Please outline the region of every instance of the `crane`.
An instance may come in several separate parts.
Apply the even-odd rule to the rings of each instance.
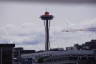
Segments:
[[[91,27],[91,28],[79,29],[72,29],[62,30],[62,32],[74,32],[81,31],[85,31],[96,32],[96,28],[95,27]]]

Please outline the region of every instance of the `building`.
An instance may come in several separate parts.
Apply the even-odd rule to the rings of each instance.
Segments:
[[[35,50],[21,50],[23,51],[20,53],[25,54],[35,53]]]
[[[17,47],[19,48],[14,48],[14,52],[13,59],[13,64],[21,64],[21,54],[23,50],[23,48]]]
[[[21,61],[21,55],[24,54],[28,54],[35,53],[35,50],[25,50],[21,47],[17,47],[19,48],[14,48],[14,53],[13,57],[14,55],[13,60],[13,64],[21,64],[22,59]]]
[[[0,64],[12,64],[13,60],[13,49],[15,46],[15,44],[0,44]]]
[[[92,50],[96,49],[96,40],[92,40],[88,42],[85,42],[85,43],[81,45],[82,49]]]
[[[92,40],[87,42],[86,42],[80,45],[78,44],[74,44],[74,46],[72,47],[67,47],[67,49],[71,49],[69,48],[73,49],[78,50],[96,50],[96,40]]]
[[[92,40],[88,42],[86,42],[80,45],[78,44],[76,44],[72,47],[66,47],[66,50],[65,50],[61,48],[59,50],[59,48],[48,50],[50,51],[44,51],[28,54],[23,54],[21,55],[23,64],[96,64],[96,40]]]
[[[66,51],[48,51],[36,53],[28,54],[24,54],[20,57],[24,58],[22,59],[23,63],[21,64],[96,64],[96,56],[93,50],[68,50]]]

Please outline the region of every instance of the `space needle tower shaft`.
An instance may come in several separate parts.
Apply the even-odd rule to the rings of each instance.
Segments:
[[[50,47],[49,43],[50,44],[49,38],[49,34],[50,24],[50,20],[54,19],[53,18],[53,16],[48,13],[50,12],[45,12],[43,16],[42,14],[40,17],[43,21],[44,20],[45,33],[45,51],[48,51]]]

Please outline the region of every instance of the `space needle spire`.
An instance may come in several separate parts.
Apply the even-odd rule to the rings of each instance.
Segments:
[[[49,34],[50,24],[50,20],[54,19],[53,18],[53,15],[49,15],[51,14],[47,11],[42,15],[39,17],[43,20],[44,20],[45,33],[45,51],[48,51],[50,47]]]

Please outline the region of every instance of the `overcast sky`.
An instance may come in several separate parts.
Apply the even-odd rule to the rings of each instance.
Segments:
[[[51,48],[58,48],[56,47],[63,48],[69,46],[71,46],[76,43],[82,44],[83,43],[92,39],[96,39],[96,35],[95,31],[90,31],[92,28],[96,28],[96,4],[91,2],[85,3],[88,1],[86,0],[86,2],[84,3],[71,3],[69,2],[65,3],[55,2],[55,3],[50,1],[48,2],[37,2],[39,1],[34,2],[30,1],[32,2],[27,1],[29,2],[15,1],[16,2],[12,1],[7,2],[5,1],[0,1],[0,43],[10,43],[14,42],[16,45],[16,47],[21,47],[21,46],[25,48],[26,49],[44,50],[44,41],[45,43],[44,34],[45,33],[44,30],[43,22],[40,18],[40,14],[41,15],[46,11],[46,7],[50,14],[54,15],[54,19],[51,21],[50,34],[50,40]],[[84,31],[68,32],[62,32],[62,30],[69,30],[71,29],[91,29],[88,31]],[[61,1],[64,2],[63,0]],[[90,1],[92,0],[87,0]]]

